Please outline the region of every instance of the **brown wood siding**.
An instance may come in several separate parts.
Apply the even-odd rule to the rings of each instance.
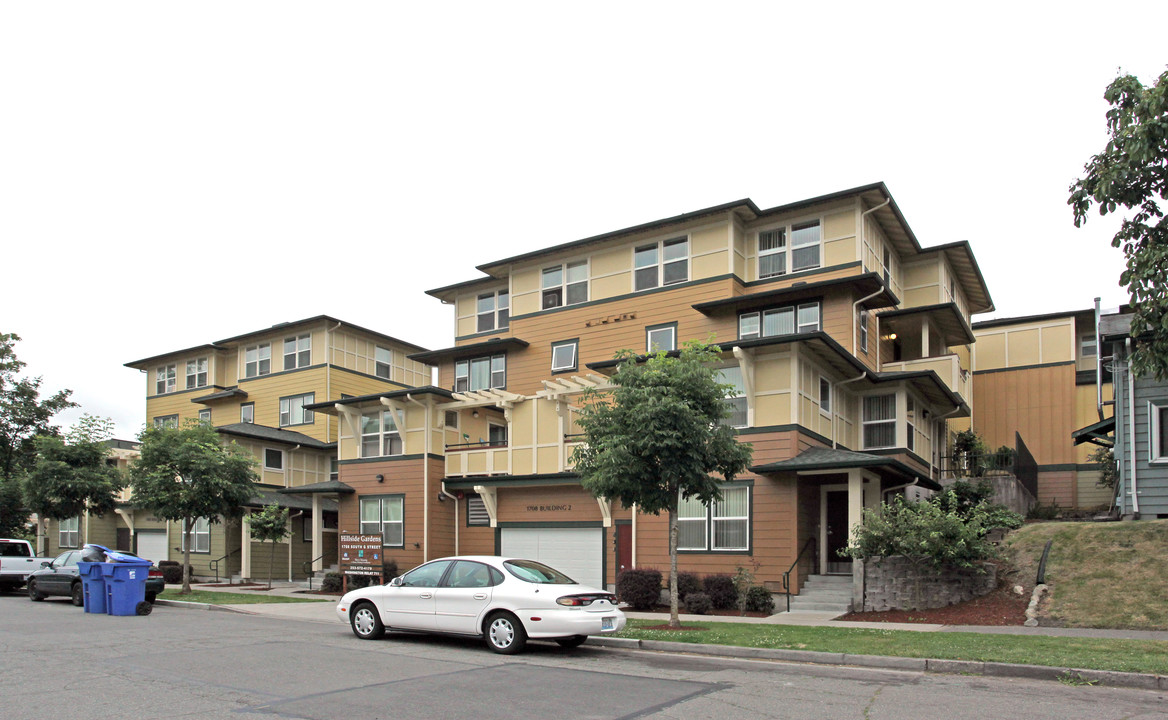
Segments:
[[[408,460],[340,465],[338,479],[354,488],[355,494],[342,496],[338,508],[339,530],[343,533],[355,533],[360,531],[359,514],[359,499],[363,496],[372,496],[398,494],[404,495],[403,502],[404,525],[403,530],[404,548],[386,547],[385,558],[395,560],[401,573],[424,562],[423,551],[424,502],[423,495],[423,460],[419,458]],[[442,476],[441,471],[431,468],[431,492],[436,493]],[[379,474],[383,475],[385,481],[379,484],[375,477]]]
[[[500,523],[521,522],[571,522],[602,521],[602,516],[598,503],[587,491],[577,486],[554,486],[556,487],[498,488],[498,519]]]
[[[1038,503],[1045,505],[1049,505],[1057,503],[1060,507],[1067,508],[1077,507],[1076,486],[1076,471],[1049,471],[1038,473]]]
[[[992,449],[1004,445],[1014,447],[1015,431],[1019,433],[1039,465],[1075,463],[1075,452],[1070,435],[1075,429],[1075,370],[1073,364],[973,374],[973,379],[973,427]]]

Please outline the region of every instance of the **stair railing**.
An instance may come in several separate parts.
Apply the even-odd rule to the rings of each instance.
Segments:
[[[805,553],[810,549],[816,548],[817,544],[816,539],[813,535],[807,540],[789,569],[783,573],[782,580],[783,591],[786,596],[786,611],[790,613],[790,599],[791,595],[790,578],[790,574],[794,571],[800,563]],[[813,570],[812,574],[818,574],[818,554],[813,552],[811,556]]]
[[[308,590],[311,591],[312,587],[313,574],[311,571],[311,567],[316,561],[321,560],[325,557],[327,553],[302,563],[302,571],[308,576]]]
[[[219,582],[219,565],[221,561],[226,559],[235,553],[240,551],[238,549],[231,551],[219,558],[209,561],[209,569],[213,569],[215,573],[215,581],[217,585]],[[233,584],[229,579],[229,584]]]

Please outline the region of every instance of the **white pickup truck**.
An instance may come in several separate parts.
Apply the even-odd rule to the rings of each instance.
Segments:
[[[29,574],[41,568],[41,562],[50,559],[35,557],[32,547],[29,542],[22,540],[0,538],[0,591],[8,591],[18,589],[25,584]]]

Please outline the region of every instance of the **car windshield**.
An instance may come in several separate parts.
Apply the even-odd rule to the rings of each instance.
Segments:
[[[505,568],[514,576],[523,581],[538,584],[577,584],[573,579],[554,569],[541,563],[527,560],[510,560],[503,563]]]

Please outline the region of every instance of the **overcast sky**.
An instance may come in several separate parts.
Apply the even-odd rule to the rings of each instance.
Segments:
[[[909,9],[893,3],[429,3],[232,2],[6,3],[0,6],[0,330],[22,336],[17,352],[50,391],[70,387],[82,409],[58,417],[66,425],[82,411],[114,418],[120,437],[134,437],[145,421],[144,380],[124,362],[322,313],[433,348],[453,344],[453,311],[422,291],[478,276],[476,264],[741,198],[767,207],[884,180],[923,246],[970,240],[999,311],[982,319],[1089,307],[1097,294],[1111,307],[1123,303],[1121,251],[1109,247],[1117,222],[1096,217],[1077,230],[1066,202],[1068,186],[1106,142],[1104,89],[1120,68],[1150,83],[1166,68],[1168,3],[930,3]]]

